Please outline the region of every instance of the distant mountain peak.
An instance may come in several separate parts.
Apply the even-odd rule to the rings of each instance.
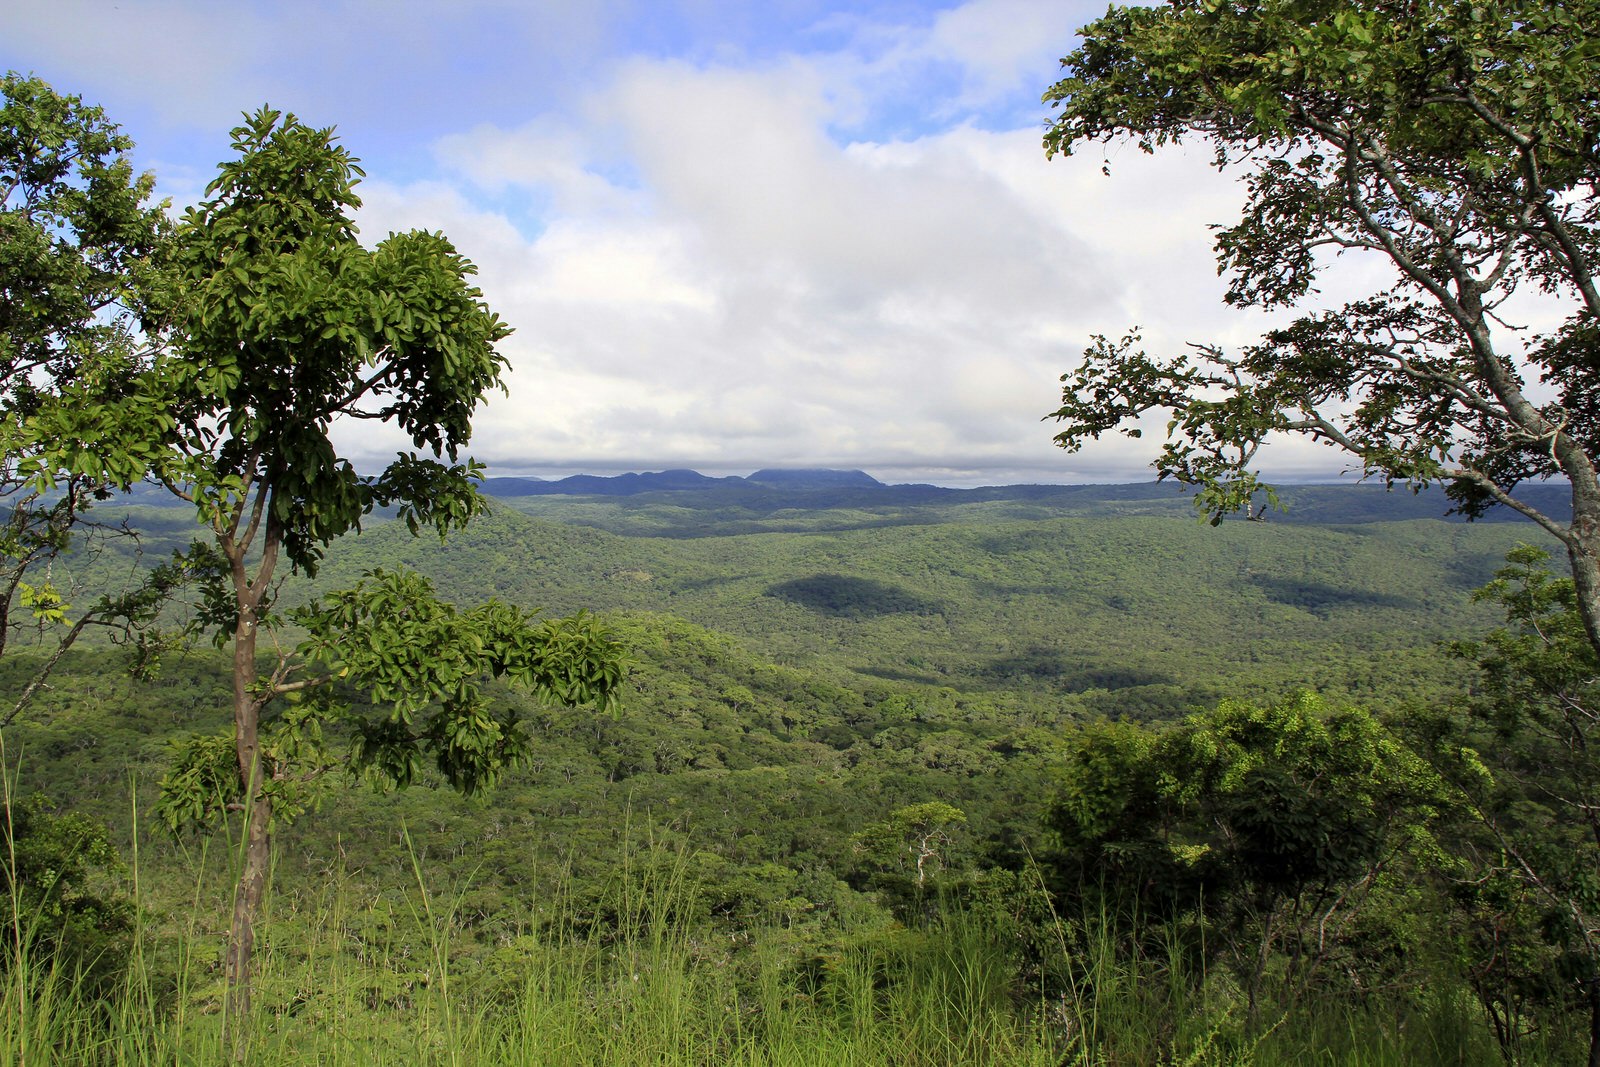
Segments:
[[[754,472],[744,480],[752,483],[788,489],[882,488],[883,483],[862,471],[815,468],[766,468]]]

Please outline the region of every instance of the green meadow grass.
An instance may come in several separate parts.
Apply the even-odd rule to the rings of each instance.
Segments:
[[[797,953],[782,929],[733,935],[679,919],[697,891],[680,850],[646,850],[648,869],[620,869],[607,914],[585,913],[566,900],[546,901],[470,980],[453,972],[461,895],[429,893],[413,852],[415,882],[399,904],[369,896],[336,872],[314,891],[281,892],[261,925],[256,1015],[244,1033],[239,1052],[249,1064],[412,1064],[456,1067],[618,1065],[784,1067],[1012,1065],[1267,1064],[1365,1067],[1491,1063],[1500,1058],[1471,1003],[1445,989],[1402,1010],[1296,1005],[1268,1010],[1247,1027],[1238,994],[1220,979],[1186,974],[1175,957],[1129,961],[1114,950],[1101,917],[1091,917],[1066,992],[1049,995],[1020,981],[1015,948],[976,915],[953,909],[920,930],[869,922],[842,928],[826,949]],[[226,1064],[219,934],[226,926],[226,910],[209,904],[228,867],[201,856],[189,913],[138,926],[120,986],[103,997],[45,953],[22,920],[6,931],[0,1010],[0,1062],[29,1066]],[[1525,1050],[1522,1064],[1567,1063],[1559,1050]],[[129,887],[139,893],[136,859]]]

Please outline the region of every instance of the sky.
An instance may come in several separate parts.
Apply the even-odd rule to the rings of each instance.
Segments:
[[[503,344],[508,388],[478,411],[471,451],[495,475],[605,474],[686,467],[721,476],[775,466],[862,469],[885,481],[956,485],[1145,481],[1161,435],[1112,438],[1071,455],[1052,445],[1060,382],[1095,334],[1118,336],[1138,325],[1152,352],[1195,342],[1241,344],[1260,334],[1261,316],[1224,307],[1207,225],[1233,219],[1243,196],[1201,145],[1146,156],[1127,145],[1046,161],[1041,138],[1051,112],[1039,99],[1103,0],[974,0],[966,4],[883,0],[355,0],[248,2],[212,0],[9,0],[0,42],[0,68],[33,74],[102,108],[136,143],[134,161],[178,207],[200,199],[242,114],[266,103],[337,131],[367,173],[357,220],[366,241],[409,228],[443,231],[477,267],[486,302],[516,330]],[[1325,450],[1291,443],[1266,456],[1268,472],[1285,479],[1336,475],[1345,465]],[[339,442],[358,466],[377,466],[409,443],[365,425]]]

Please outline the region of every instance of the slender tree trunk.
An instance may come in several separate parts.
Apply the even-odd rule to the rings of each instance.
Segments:
[[[269,859],[271,804],[267,797],[257,795],[247,801],[244,824],[243,865],[235,896],[227,953],[226,973],[228,1004],[228,1028],[236,1059],[241,1058],[252,1012],[253,966],[255,926],[264,897]]]
[[[1573,493],[1574,513],[1567,547],[1574,580],[1578,608],[1589,639],[1596,652],[1600,657],[1600,489],[1593,485],[1579,488],[1575,483]]]
[[[1573,517],[1567,545],[1573,576],[1578,610],[1591,645],[1600,657],[1600,484],[1581,468],[1576,475],[1569,472],[1573,488]],[[1587,992],[1590,1042],[1587,1062],[1590,1067],[1600,1067],[1600,976],[1589,981]]]
[[[271,802],[261,791],[264,778],[258,730],[261,702],[251,688],[256,680],[256,634],[255,611],[247,596],[242,596],[234,638],[233,661],[233,692],[236,747],[244,810],[241,872],[236,889],[226,956],[227,1013],[226,1020],[227,1040],[237,1061],[245,1057],[251,1014],[255,926],[264,897],[269,857]]]

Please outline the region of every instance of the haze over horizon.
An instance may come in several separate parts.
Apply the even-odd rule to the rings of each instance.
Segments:
[[[1010,485],[1157,485],[1158,481],[1152,472],[1144,471],[1142,477],[1014,482],[973,481],[960,483],[932,480],[907,480],[860,468],[841,468],[795,465],[719,468],[707,470],[690,467],[656,465],[624,471],[573,470],[524,473],[506,473],[490,468],[485,473],[486,478],[509,480],[528,479],[537,481],[556,482],[575,477],[618,478],[630,475],[645,476],[685,472],[712,479],[735,478],[754,480],[754,476],[761,473],[842,475],[859,474],[885,486],[930,485],[943,488],[964,489],[998,487]],[[1362,480],[1352,473],[1341,477],[1336,474],[1323,477],[1289,477],[1278,479],[1280,485],[1359,485]],[[1190,488],[1169,479],[1165,484],[1177,495],[1192,492]],[[1377,480],[1367,479],[1366,484],[1377,484]]]
[[[1039,102],[1081,26],[1105,9],[1089,0],[851,1],[508,2],[253,2],[26,0],[10,5],[0,63],[100,105],[137,143],[135,162],[179,208],[201,198],[241,114],[267,103],[337,131],[367,172],[358,220],[368,240],[395,229],[443,230],[478,266],[486,302],[517,330],[501,348],[510,361],[509,391],[479,411],[471,453],[499,476],[689,469],[733,473],[772,467],[860,468],[887,482],[974,485],[1144,481],[1163,433],[1158,419],[1138,443],[1116,436],[1071,456],[1052,446],[1060,379],[1096,333],[1117,336],[1138,324],[1151,351],[1170,351],[1194,340],[1236,346],[1259,334],[1264,317],[1223,307],[1207,225],[1234,216],[1241,193],[1200,145],[1146,157],[1129,145],[1046,162],[1040,140],[1051,111]],[[1348,459],[1301,442],[1266,452],[1267,471],[1281,480],[1334,479]],[[359,467],[374,466],[409,444],[397,432],[365,425],[340,440]],[[1364,290],[1384,283],[1370,266],[1349,265],[1342,279]]]

